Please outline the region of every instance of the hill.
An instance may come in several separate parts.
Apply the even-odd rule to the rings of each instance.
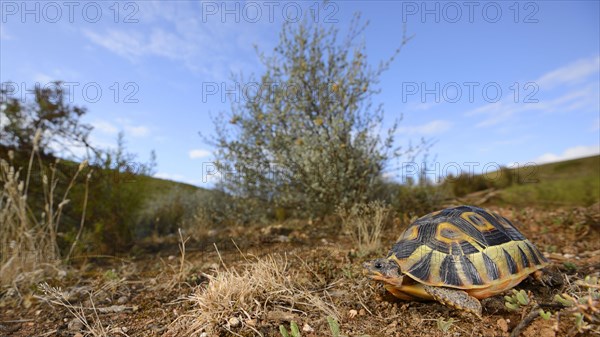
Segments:
[[[467,199],[472,201],[478,198],[482,202],[502,205],[525,206],[533,205],[540,206],[589,206],[600,201],[600,155],[559,162],[527,166],[512,169],[504,168],[500,170],[470,177],[461,177],[450,183],[453,189],[463,192],[463,196],[469,194]]]

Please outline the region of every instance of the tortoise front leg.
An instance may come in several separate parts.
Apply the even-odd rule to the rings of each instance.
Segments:
[[[482,316],[482,306],[478,299],[471,296],[466,292],[461,290],[441,287],[435,287],[424,285],[424,290],[436,300],[442,304],[473,313],[474,314],[481,318]]]

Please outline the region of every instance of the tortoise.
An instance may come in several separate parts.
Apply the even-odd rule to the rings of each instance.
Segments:
[[[364,274],[374,280],[383,282],[385,289],[398,298],[405,300],[436,300],[446,305],[469,312],[481,317],[482,308],[479,300],[496,295],[512,288],[517,285],[530,274],[540,277],[542,269],[549,263],[537,248],[507,219],[493,212],[477,207],[464,205],[430,213],[412,222],[392,248],[386,257],[364,262]]]

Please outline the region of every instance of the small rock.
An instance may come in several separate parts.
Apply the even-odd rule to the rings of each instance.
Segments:
[[[117,304],[124,304],[128,302],[129,300],[130,299],[126,296],[122,296],[117,299]]]
[[[357,316],[358,315],[358,311],[353,309],[349,311],[349,316],[351,319]]]
[[[503,318],[501,318],[497,320],[497,324],[501,331],[506,332],[504,333],[508,332],[509,327],[508,326],[508,322]]]
[[[283,235],[279,235],[273,240],[276,242],[285,243],[290,242],[290,238],[287,236]]]
[[[170,261],[174,260],[176,257],[173,255],[169,255],[167,259]]]
[[[128,329],[127,327],[121,327],[121,331],[124,333],[127,333]]]
[[[84,335],[80,333],[76,333],[73,337],[84,337]]]
[[[79,331],[83,329],[83,325],[81,321],[79,319],[75,318],[68,323],[68,330],[73,331]]]
[[[305,332],[309,333],[314,332],[314,330],[308,323],[304,323],[303,328],[302,326],[302,331]]]
[[[200,337],[208,337],[208,334],[206,332],[202,332],[199,336]]]
[[[239,326],[240,326],[241,323],[239,319],[235,317],[231,317],[228,321],[230,327],[235,328]]]
[[[361,316],[365,316],[366,314],[366,313],[365,309],[363,309],[361,308],[358,313],[360,317]]]

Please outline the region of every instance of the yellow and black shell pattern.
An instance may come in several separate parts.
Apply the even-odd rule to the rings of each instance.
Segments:
[[[548,262],[539,250],[507,219],[495,213],[473,206],[460,206],[431,213],[418,219],[410,225],[389,253],[388,258],[396,261],[402,272],[418,282],[429,285],[465,289],[501,287],[505,284],[511,284],[511,280],[520,279],[546,266]]]

